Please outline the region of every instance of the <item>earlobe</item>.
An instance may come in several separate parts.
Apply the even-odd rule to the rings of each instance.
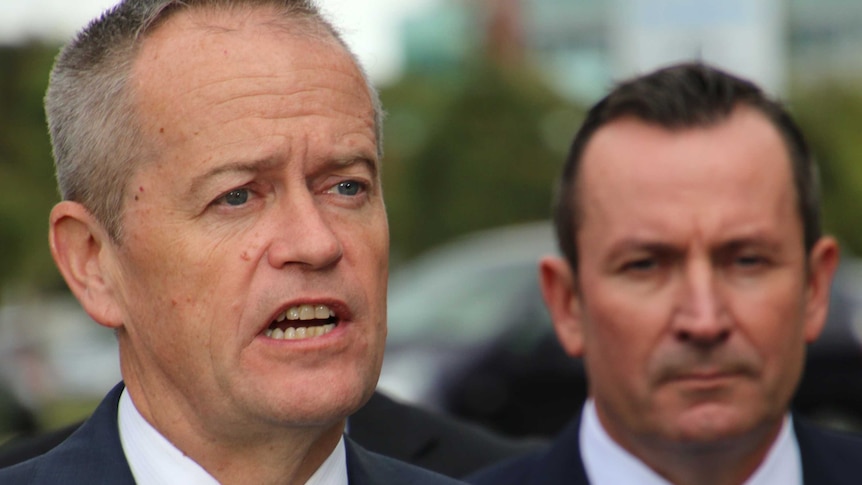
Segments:
[[[59,270],[70,289],[90,316],[99,323],[107,327],[116,328],[122,326],[122,320],[106,266],[109,262],[110,240],[101,226],[89,212],[80,203],[69,201],[62,201],[55,206],[50,214],[49,242],[52,255]]]
[[[541,289],[546,306],[551,316],[558,339],[569,356],[580,357],[583,353],[583,338],[580,300],[579,300],[573,272],[565,259],[558,257],[546,257],[539,262],[539,274]]]
[[[808,343],[813,342],[819,336],[826,322],[829,305],[831,285],[839,260],[839,250],[837,242],[832,237],[822,237],[810,251],[808,265],[809,272],[806,307],[805,338]]]

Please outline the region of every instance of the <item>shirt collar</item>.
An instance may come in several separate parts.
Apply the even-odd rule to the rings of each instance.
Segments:
[[[149,424],[137,410],[127,390],[123,389],[118,410],[118,424],[122,448],[136,482],[141,485],[171,485],[179,483],[191,485],[218,485],[217,481],[197,463],[185,455]],[[305,485],[348,485],[345,443],[342,437],[331,454],[309,479]]]
[[[621,483],[636,483],[640,485],[671,485],[670,483],[615,442],[606,432],[598,418],[594,401],[590,398],[585,404],[583,409],[579,434],[579,442],[585,469],[590,483],[594,485],[615,485]],[[788,415],[784,420],[780,431],[764,460],[744,485],[802,485],[802,477],[801,461],[798,445],[791,423],[791,419]]]

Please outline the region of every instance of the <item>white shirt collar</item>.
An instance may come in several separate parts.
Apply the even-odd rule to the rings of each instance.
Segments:
[[[171,485],[179,483],[186,485],[218,485],[217,481],[197,463],[185,455],[149,424],[137,410],[129,395],[128,391],[124,389],[120,399],[118,411],[118,425],[122,447],[136,483],[140,485]],[[309,479],[305,485],[347,485],[346,449],[343,436],[331,454]]]
[[[585,469],[590,483],[594,485],[616,485],[622,483],[636,483],[640,485],[671,485],[670,483],[616,443],[605,431],[598,418],[594,402],[591,398],[585,403],[581,417],[579,442]],[[802,485],[802,471],[798,444],[791,423],[789,415],[784,420],[781,430],[765,459],[744,485]]]

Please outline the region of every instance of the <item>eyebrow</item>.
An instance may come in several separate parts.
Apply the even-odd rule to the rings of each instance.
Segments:
[[[612,245],[608,255],[608,260],[613,260],[618,258],[622,255],[634,251],[639,251],[651,253],[660,253],[667,254],[684,252],[684,250],[675,244],[667,242],[662,242],[646,239],[629,238],[619,241]]]
[[[671,242],[664,242],[647,239],[627,238],[615,243],[608,253],[611,260],[630,251],[642,251],[651,253],[666,254],[684,253],[687,249]],[[731,251],[737,251],[746,247],[757,247],[777,252],[781,247],[781,241],[777,241],[760,231],[747,235],[730,238],[710,246],[709,253]]]
[[[290,162],[267,158],[251,162],[233,162],[218,166],[192,179],[190,193],[194,194],[200,192],[205,185],[211,180],[223,174],[244,174],[259,173],[278,169]],[[377,177],[379,172],[379,163],[376,159],[371,159],[361,156],[349,158],[336,158],[328,161],[319,168],[321,172],[333,167],[344,168],[359,164],[366,165],[371,172],[373,177]]]
[[[191,184],[191,193],[198,193],[211,180],[223,174],[234,174],[257,173],[276,169],[284,165],[286,162],[280,161],[273,159],[262,159],[251,162],[233,162],[217,166],[206,172],[193,178]]]

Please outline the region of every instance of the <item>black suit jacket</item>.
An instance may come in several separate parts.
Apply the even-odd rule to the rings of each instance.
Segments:
[[[542,442],[510,439],[493,433],[473,424],[396,401],[377,391],[366,405],[349,419],[349,437],[368,450],[438,472],[451,477],[461,477],[505,458],[537,449]],[[45,453],[67,439],[82,423],[74,424],[48,433],[19,438],[0,447],[0,468],[8,467]]]
[[[579,434],[580,416],[571,421],[554,442],[544,449],[491,466],[466,478],[467,482],[476,485],[589,485],[581,456],[579,444]],[[862,437],[821,429],[794,415],[793,424],[800,451],[804,485],[859,485],[862,481]]]
[[[60,483],[67,485],[134,485],[134,479],[122,450],[117,423],[117,406],[123,388],[122,384],[114,388],[102,402],[91,417],[65,441],[43,455],[8,468],[0,470],[0,484],[13,484],[52,485]],[[455,485],[461,483],[452,479],[366,450],[348,438],[346,443],[348,478],[350,485],[385,485],[400,484],[423,485]]]
[[[472,423],[396,401],[377,391],[367,404],[348,419],[348,436],[369,450],[453,477],[463,477],[479,469],[513,456],[519,455],[538,449],[546,440],[518,440],[504,437]]]

